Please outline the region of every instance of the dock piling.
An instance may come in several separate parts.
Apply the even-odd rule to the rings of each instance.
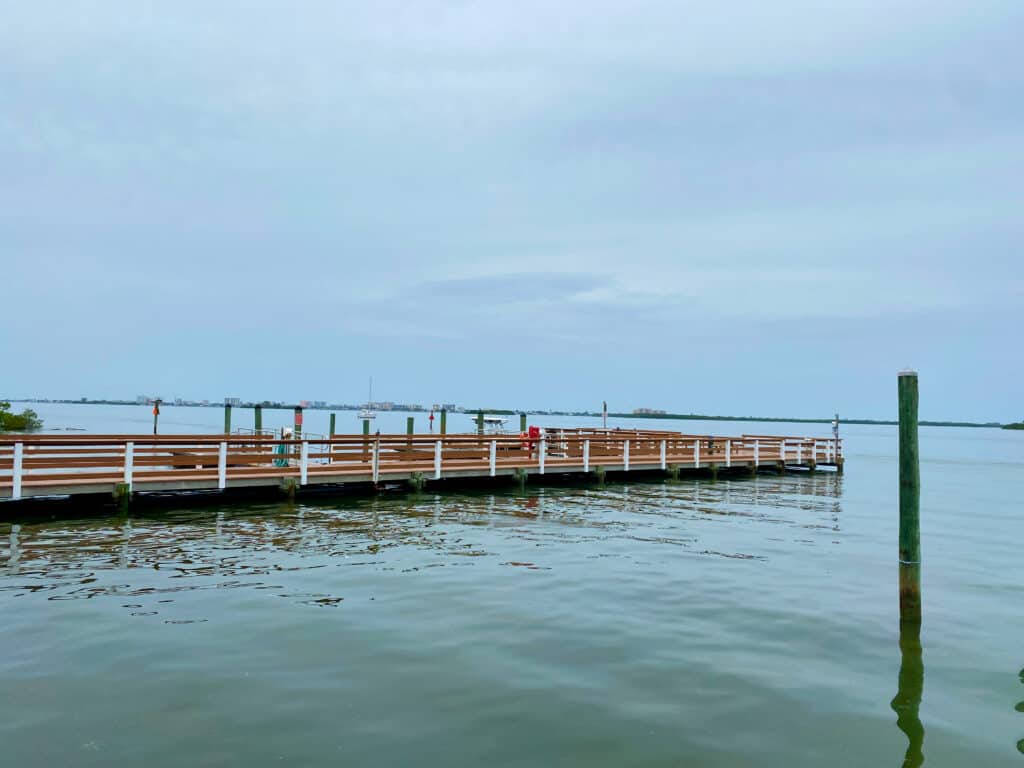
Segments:
[[[257,404],[254,408],[254,430],[258,435],[262,430],[262,405]]]
[[[446,434],[446,430],[447,410],[442,408],[440,412],[440,417],[439,428],[442,435]]]
[[[413,472],[408,482],[413,492],[418,493],[422,491],[426,483],[425,477],[422,472]]]
[[[332,437],[336,434],[336,413],[330,413],[329,430],[329,436]]]
[[[118,507],[122,512],[127,511],[130,504],[131,494],[131,486],[126,483],[118,483],[115,487],[113,495],[115,501]]]
[[[232,405],[226,402],[224,410],[224,434],[230,434],[231,430],[231,423]]]
[[[523,411],[520,415],[520,432],[524,434],[527,430],[527,414]]]
[[[477,428],[478,434],[484,434],[484,413],[481,409],[477,413]]]
[[[364,419],[362,427],[362,434],[368,436],[370,432],[370,423],[368,419]]]
[[[414,417],[410,416],[411,417],[407,417],[407,435],[414,435]]]
[[[294,411],[294,439],[299,440],[301,437],[303,422],[303,410],[302,406],[295,406]]]
[[[917,624],[921,622],[920,572],[920,485],[918,427],[919,390],[917,372],[904,370],[898,373],[899,447],[899,585],[901,622]]]

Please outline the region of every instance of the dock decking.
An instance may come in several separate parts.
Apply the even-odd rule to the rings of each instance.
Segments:
[[[135,492],[180,492],[276,486],[286,488],[410,481],[420,484],[442,479],[569,474],[595,472],[781,470],[792,467],[813,470],[824,465],[843,471],[842,440],[827,438],[745,435],[741,437],[697,435],[652,430],[554,429],[533,440],[514,435],[444,434],[335,435],[329,438],[285,439],[264,435],[0,435],[0,501],[14,501],[36,497],[112,494],[123,497]]]

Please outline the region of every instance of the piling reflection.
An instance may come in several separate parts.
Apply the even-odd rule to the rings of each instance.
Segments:
[[[924,763],[923,745],[925,730],[919,716],[919,709],[922,697],[924,674],[922,647],[920,637],[920,623],[914,622],[901,623],[900,636],[901,664],[898,677],[898,690],[890,705],[897,715],[897,726],[907,737],[908,745],[902,764],[905,768],[916,768]]]
[[[1015,712],[1024,713],[1024,701],[1019,701],[1015,707]],[[1020,739],[1017,743],[1017,748],[1020,753],[1024,755],[1024,739]],[[1024,684],[1024,668],[1019,673],[1019,679],[1022,684]]]

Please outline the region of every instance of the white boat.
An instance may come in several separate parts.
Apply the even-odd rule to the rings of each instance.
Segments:
[[[375,419],[377,413],[372,407],[372,377],[370,377],[369,384],[369,391],[367,405],[359,411],[357,418],[361,420],[368,420]]]
[[[501,433],[505,424],[508,422],[508,418],[494,415],[485,415],[483,417],[483,421],[484,431],[490,433]],[[473,419],[476,424],[477,421],[477,416],[473,415]]]

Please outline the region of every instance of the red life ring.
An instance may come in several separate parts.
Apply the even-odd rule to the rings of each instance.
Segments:
[[[527,432],[520,432],[521,448],[525,450],[530,450],[530,443]]]

